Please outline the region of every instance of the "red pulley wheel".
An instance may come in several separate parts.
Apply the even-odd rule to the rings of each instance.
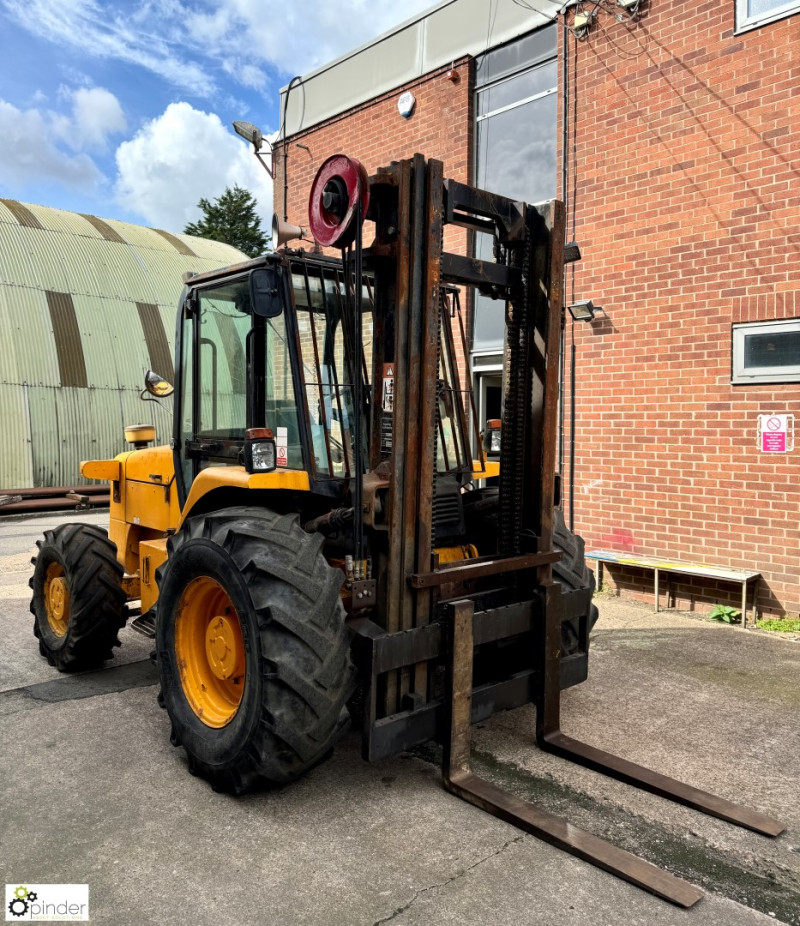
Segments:
[[[320,167],[312,185],[309,200],[309,226],[314,239],[322,246],[344,248],[355,239],[357,219],[357,205],[361,204],[361,217],[364,221],[369,203],[369,189],[367,172],[358,160],[340,154],[329,157]]]

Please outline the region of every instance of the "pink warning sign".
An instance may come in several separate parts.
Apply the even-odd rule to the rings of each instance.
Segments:
[[[762,452],[786,452],[786,432],[762,432]]]
[[[784,414],[766,415],[759,415],[759,446],[762,453],[786,453],[793,449],[793,416]]]

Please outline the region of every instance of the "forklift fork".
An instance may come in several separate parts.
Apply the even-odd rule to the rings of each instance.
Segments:
[[[471,772],[470,761],[474,602],[464,599],[450,605],[452,660],[448,690],[449,725],[445,735],[442,771],[444,787],[452,793],[472,804],[551,844],[681,907],[689,908],[704,896],[699,888],[660,869],[656,866],[506,792]],[[558,583],[546,586],[545,618],[541,625],[545,638],[543,684],[537,706],[537,742],[541,748],[643,789],[768,836],[776,836],[786,828],[782,823],[566,736],[560,731],[558,670],[560,642],[561,596]]]

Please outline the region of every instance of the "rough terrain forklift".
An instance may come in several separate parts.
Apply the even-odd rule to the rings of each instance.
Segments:
[[[441,163],[418,155],[367,175],[358,161],[338,155],[322,164],[311,191],[309,226],[317,245],[340,251],[340,257],[285,248],[243,264],[186,278],[177,316],[173,438],[170,446],[150,447],[155,431],[143,425],[127,430],[134,449],[111,460],[82,463],[83,476],[110,481],[110,530],[72,523],[47,532],[34,562],[32,610],[42,654],[63,671],[89,668],[110,657],[120,627],[139,610],[132,626],[154,637],[162,704],[170,718],[172,743],[184,747],[191,771],[207,778],[215,789],[243,792],[264,783],[285,784],[326,758],[352,716],[361,727],[364,758],[377,760],[433,739],[443,744],[443,781],[452,792],[524,829],[680,905],[689,906],[702,896],[698,889],[496,788],[469,772],[470,723],[533,701],[539,746],[657,793],[766,834],[779,834],[782,824],[574,740],[559,731],[559,690],[586,679],[593,584],[580,539],[564,528],[556,463],[565,212],[558,201],[535,207],[444,179]],[[461,293],[472,288],[492,297],[505,319],[503,416],[481,435],[472,395]],[[449,224],[492,238],[494,262],[444,252],[443,231]],[[146,387],[156,398],[172,389],[151,372]]]

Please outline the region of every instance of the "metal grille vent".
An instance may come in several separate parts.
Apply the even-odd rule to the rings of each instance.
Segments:
[[[433,520],[435,540],[440,541],[447,537],[460,534],[464,531],[463,520],[463,511],[460,494],[455,494],[434,495],[433,504]]]

